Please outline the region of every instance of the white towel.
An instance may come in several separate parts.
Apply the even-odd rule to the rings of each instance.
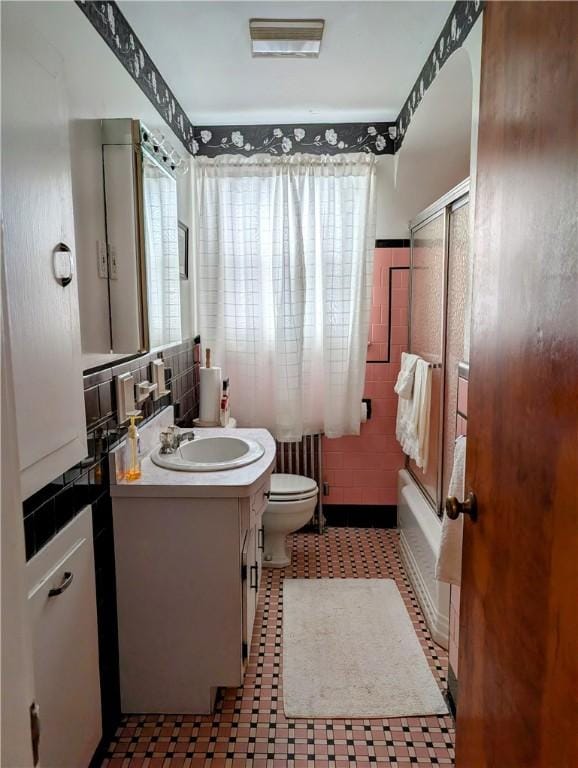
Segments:
[[[414,459],[418,467],[422,468],[423,472],[427,472],[429,446],[430,411],[431,399],[431,369],[428,363],[418,357],[415,367],[412,398],[399,397],[396,425],[396,437],[403,450],[410,458]]]
[[[463,514],[456,520],[452,520],[444,513],[442,521],[441,540],[439,552],[436,564],[435,575],[438,580],[459,586],[461,582],[462,549],[463,529]],[[460,501],[464,501],[465,487],[466,437],[460,435],[455,444],[453,465],[448,490],[448,496],[454,496]]]
[[[404,352],[401,356],[401,367],[393,390],[402,398],[407,399],[411,399],[413,390],[416,365],[419,357],[413,354]]]

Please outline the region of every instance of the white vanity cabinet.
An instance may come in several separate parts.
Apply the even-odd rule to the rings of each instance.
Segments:
[[[246,437],[259,442],[265,451],[260,459],[235,470],[204,472],[172,471],[155,465],[148,456],[143,459],[141,479],[133,482],[119,480],[111,485],[115,547],[121,700],[123,712],[208,714],[213,711],[217,688],[241,686],[249,654],[259,590],[263,541],[263,514],[267,506],[271,474],[275,461],[275,442],[267,430],[230,430],[237,437]],[[142,427],[141,442],[150,446],[148,434],[159,427],[154,421]],[[116,478],[115,453],[111,457],[111,477]],[[217,435],[218,429],[196,431]]]
[[[21,3],[7,3],[2,6],[2,169],[3,247],[14,382],[22,496],[27,498],[86,455],[86,432],[84,411],[78,295],[74,265],[75,259],[67,111],[59,56],[30,23],[24,34],[19,27],[23,24]]]
[[[42,768],[77,768],[88,765],[101,738],[101,710],[96,602],[91,510],[87,507],[36,555],[27,564],[28,598],[33,640],[35,700],[39,708],[40,728],[39,763]]]

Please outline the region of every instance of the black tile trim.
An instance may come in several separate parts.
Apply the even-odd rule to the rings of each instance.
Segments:
[[[485,4],[484,0],[457,0],[450,13],[398,116],[396,121],[397,133],[395,144],[395,153],[401,147],[410,122],[423,97],[437,76],[440,70],[454,52],[461,47],[484,8]]]
[[[100,498],[108,493],[108,456],[93,457],[91,463],[80,463],[23,502],[23,509],[26,549],[26,560],[30,559],[87,506],[94,504]]]
[[[388,529],[397,527],[397,505],[339,505],[323,504],[323,513],[328,527],[347,527],[380,528]]]
[[[387,364],[391,363],[391,344],[392,322],[392,295],[393,287],[392,272],[396,270],[409,270],[411,267],[393,267],[389,267],[388,290],[388,325],[387,348],[387,355],[385,360],[375,360],[367,359],[367,364]]]
[[[410,239],[376,239],[375,248],[410,248]]]

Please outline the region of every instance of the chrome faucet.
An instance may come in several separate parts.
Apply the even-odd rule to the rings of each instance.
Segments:
[[[167,430],[160,433],[161,448],[160,451],[161,454],[172,454],[178,449],[183,442],[193,440],[195,436],[193,431],[185,432],[178,432],[176,426],[170,425]]]
[[[175,433],[175,439],[177,449],[181,444],[181,443],[190,441],[194,440],[195,436],[192,430],[188,432]]]

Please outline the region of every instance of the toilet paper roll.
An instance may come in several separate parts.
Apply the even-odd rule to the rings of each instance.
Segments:
[[[200,368],[200,401],[199,416],[201,421],[207,424],[212,423],[219,424],[220,404],[222,385],[222,379],[221,368],[218,367]]]
[[[363,423],[367,422],[367,415],[368,417],[367,408],[367,403],[362,401],[361,404],[361,422]]]

